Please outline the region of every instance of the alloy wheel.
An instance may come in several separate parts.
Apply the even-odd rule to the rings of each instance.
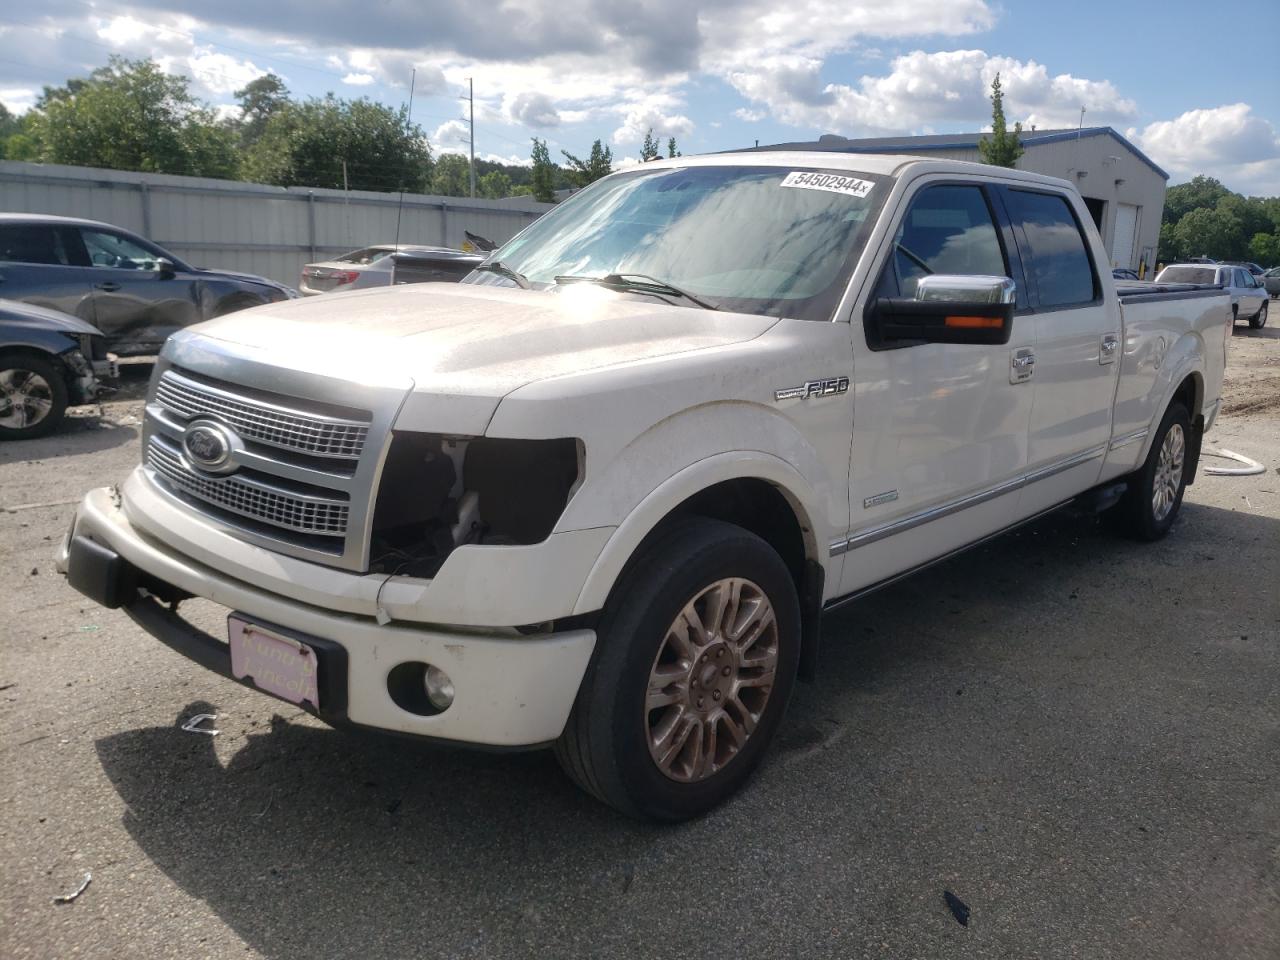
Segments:
[[[12,368],[0,371],[0,426],[16,430],[28,428],[40,423],[48,416],[54,405],[54,395],[52,387],[41,374],[29,370]]]
[[[1182,482],[1185,452],[1185,436],[1181,424],[1173,423],[1165,435],[1161,446],[1153,480],[1152,505],[1154,519],[1158,522],[1163,521],[1174,507]]]
[[[684,783],[704,780],[723,769],[738,756],[758,725],[772,692],[778,668],[779,638],[777,618],[768,597],[758,585],[744,578],[725,578],[710,584],[684,606],[667,631],[651,667],[644,711],[650,756],[661,772],[669,778]]]

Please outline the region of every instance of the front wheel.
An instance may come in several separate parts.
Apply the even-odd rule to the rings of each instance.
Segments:
[[[800,650],[800,608],[790,572],[778,554],[762,538],[731,524],[695,517],[674,528],[646,549],[614,591],[602,615],[596,652],[555,753],[563,768],[581,787],[629,816],[673,822],[697,816],[725,800],[745,782],[758,765],[780,723],[794,683]]]
[[[1146,460],[1141,469],[1130,477],[1126,493],[1113,509],[1113,518],[1124,532],[1140,540],[1153,541],[1162,538],[1171,527],[1180,509],[1185,490],[1188,469],[1191,465],[1188,454],[1192,447],[1190,417],[1182,403],[1172,403],[1157,430]]]
[[[1268,300],[1263,300],[1256,314],[1250,319],[1249,323],[1251,328],[1258,329],[1262,328],[1266,325],[1268,312]]]
[[[62,420],[68,403],[67,386],[55,361],[34,354],[18,353],[0,359],[0,440],[30,439],[46,435],[55,429]]]

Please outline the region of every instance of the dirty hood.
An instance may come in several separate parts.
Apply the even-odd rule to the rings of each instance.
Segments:
[[[778,321],[774,318],[673,306],[656,299],[615,293],[589,284],[576,284],[545,291],[470,284],[433,283],[397,286],[282,302],[238,312],[187,329],[187,336],[220,340],[271,362],[325,376],[368,383],[413,383],[413,393],[490,398],[495,403],[513,390],[538,380],[609,366],[649,361],[660,357],[752,340]]]

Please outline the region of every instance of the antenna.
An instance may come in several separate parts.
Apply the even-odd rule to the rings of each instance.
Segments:
[[[397,206],[397,217],[394,247],[398,250],[404,193],[404,168],[402,164],[399,199]],[[414,92],[416,81],[416,67],[411,74],[411,86],[408,103],[406,110],[406,133],[410,132],[412,128],[411,120]]]

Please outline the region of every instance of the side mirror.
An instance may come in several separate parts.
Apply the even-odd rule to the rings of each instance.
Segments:
[[[1008,277],[953,275],[929,275],[919,280],[914,298],[878,298],[872,306],[872,327],[883,346],[909,342],[1000,345],[1010,342],[1016,298],[1016,284]]]
[[[160,279],[171,279],[176,276],[176,267],[173,261],[166,258],[161,258],[156,261],[156,269]]]

